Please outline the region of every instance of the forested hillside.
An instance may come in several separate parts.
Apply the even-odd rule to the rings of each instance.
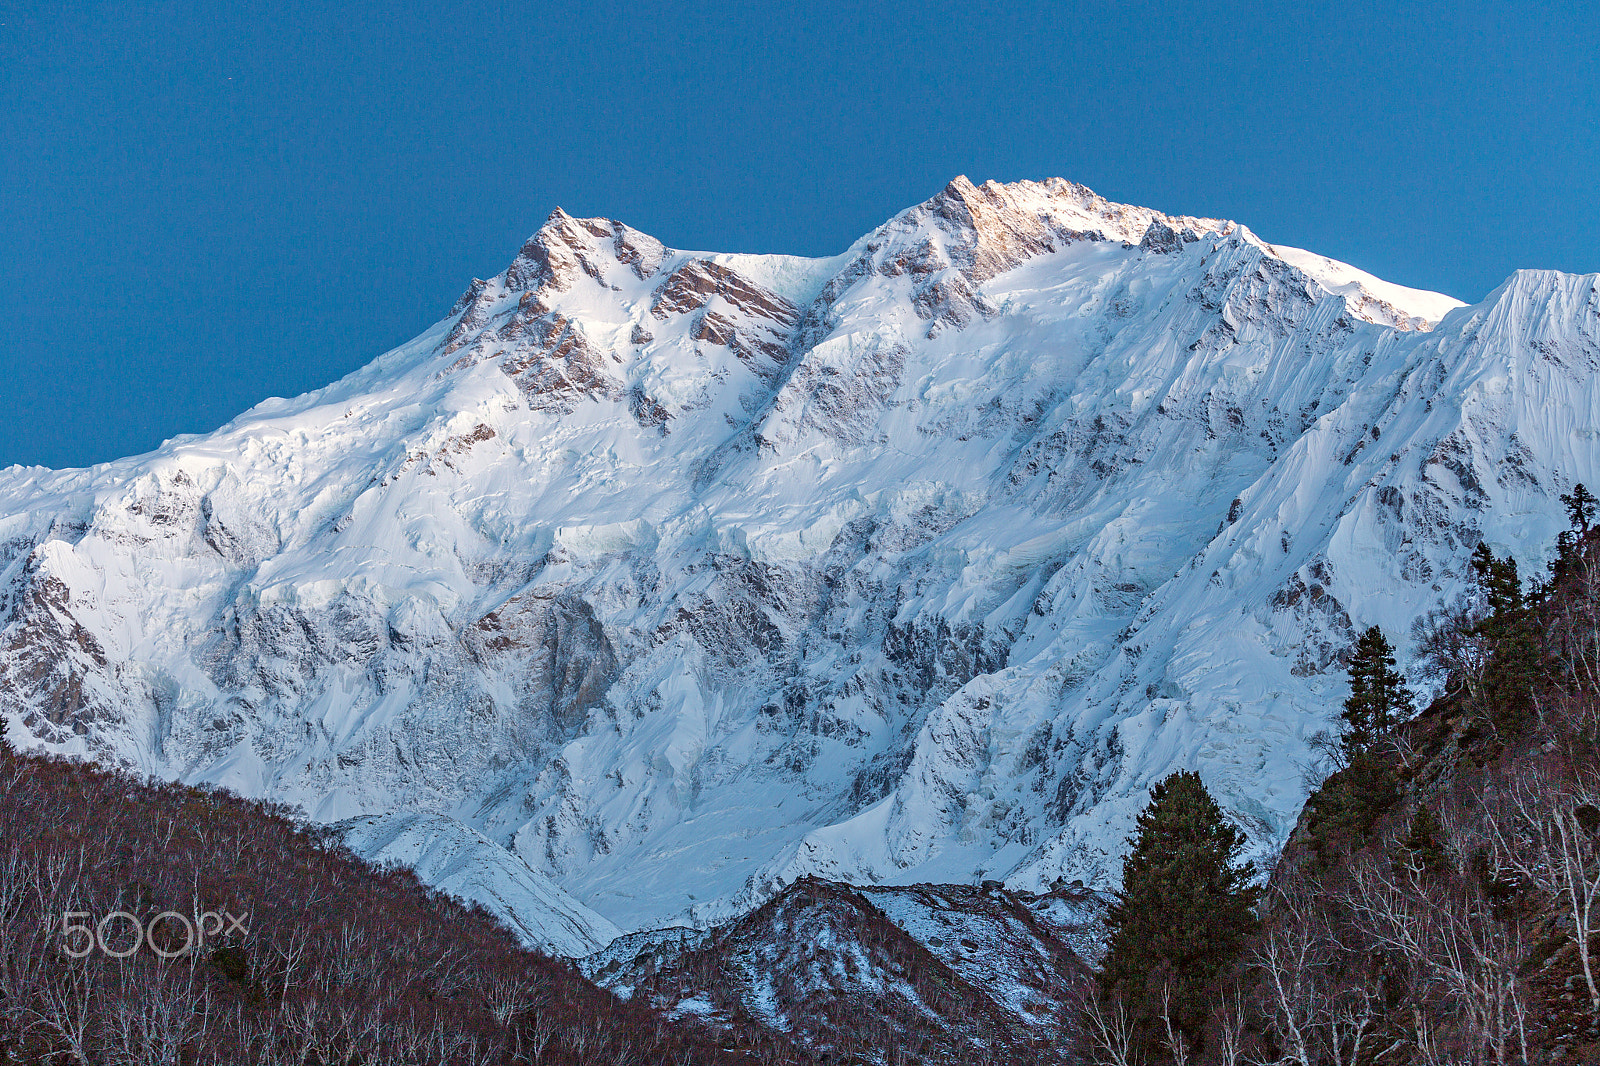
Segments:
[[[1480,583],[1474,600],[1423,620],[1412,635],[1417,667],[1446,693],[1410,718],[1388,643],[1375,628],[1362,637],[1351,660],[1352,688],[1341,732],[1323,745],[1336,770],[1313,794],[1260,899],[1258,928],[1206,982],[1201,1009],[1185,1013],[1185,960],[1159,959],[1120,984],[1102,977],[1102,994],[1086,1013],[1085,1046],[1091,1059],[1113,1063],[1267,1063],[1303,1066],[1590,1063],[1600,1057],[1600,705],[1600,534],[1591,528],[1594,501],[1580,485],[1566,500],[1574,527],[1561,537],[1548,573],[1525,583],[1512,560],[1481,546],[1473,562]]]
[[[487,915],[423,887],[411,872],[372,868],[338,845],[335,833],[292,822],[280,808],[215,791],[152,783],[74,762],[16,755],[0,752],[0,1063],[258,1066],[398,1063],[432,1066],[486,1066],[503,1063],[569,1064],[722,1063],[741,1060],[588,983],[570,963],[529,952]]]

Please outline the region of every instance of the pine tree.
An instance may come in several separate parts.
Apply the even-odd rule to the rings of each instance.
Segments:
[[[1582,483],[1577,483],[1570,494],[1563,494],[1560,498],[1566,509],[1572,528],[1557,534],[1557,555],[1549,565],[1550,581],[1529,598],[1536,605],[1544,598],[1542,593],[1561,581],[1577,564],[1583,540],[1587,534],[1596,509],[1596,499]]]
[[[1426,804],[1419,804],[1410,822],[1407,834],[1400,843],[1395,858],[1396,871],[1417,876],[1442,874],[1447,868],[1447,856],[1440,839],[1442,830],[1436,816]]]
[[[1542,675],[1543,655],[1513,557],[1497,558],[1485,543],[1480,543],[1473,556],[1472,561],[1488,613],[1475,627],[1477,634],[1487,639],[1491,648],[1483,685],[1489,718],[1498,727],[1515,732],[1527,725],[1532,692]]]
[[[1588,532],[1591,521],[1595,515],[1597,500],[1582,483],[1577,483],[1571,493],[1561,495],[1560,499],[1567,509],[1572,529],[1584,534]]]
[[[1509,555],[1503,559],[1497,558],[1485,542],[1480,542],[1473,555],[1471,564],[1477,576],[1488,612],[1485,622],[1487,633],[1492,639],[1499,634],[1500,629],[1512,623],[1525,607],[1516,560]]]
[[[1411,706],[1402,675],[1395,669],[1396,663],[1393,649],[1377,626],[1371,626],[1359,636],[1349,667],[1351,694],[1344,704],[1342,715],[1345,727],[1340,741],[1345,754],[1352,757],[1367,750],[1376,740],[1409,714]]]
[[[1571,530],[1566,530],[1557,534],[1557,552],[1555,558],[1548,564],[1549,579],[1542,586],[1537,595],[1530,595],[1530,600],[1536,603],[1541,602],[1551,590],[1573,571],[1580,555],[1580,544],[1578,532]]]
[[[1196,773],[1179,770],[1152,788],[1150,803],[1141,814],[1124,863],[1123,885],[1109,913],[1110,942],[1100,977],[1101,992],[1122,1004],[1135,1026],[1146,1059],[1160,1059],[1167,1035],[1161,1021],[1164,997],[1169,1004],[1174,1026],[1191,1044],[1200,1040],[1208,1014],[1207,985],[1237,956],[1256,923],[1253,909],[1257,896],[1251,865],[1236,861],[1246,839],[1227,819]]]

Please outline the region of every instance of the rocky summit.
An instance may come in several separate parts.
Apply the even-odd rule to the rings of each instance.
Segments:
[[[675,251],[618,222],[553,213],[499,277],[473,283],[447,317],[421,336],[317,393],[266,401],[215,432],[91,469],[0,472],[0,707],[12,742],[298,805],[310,819],[348,822],[350,843],[499,909],[530,941],[578,955],[622,932],[742,916],[807,875],[856,885],[997,882],[1034,892],[1063,877],[1106,888],[1147,787],[1176,767],[1196,767],[1264,856],[1283,843],[1305,796],[1313,736],[1334,720],[1346,691],[1341,662],[1359,629],[1378,624],[1403,650],[1414,618],[1469,587],[1468,555],[1481,540],[1534,566],[1564,523],[1558,494],[1600,475],[1600,278],[1520,271],[1476,306],[1392,285],[1318,255],[1266,243],[1240,224],[1117,205],[1067,181],[976,186],[960,178],[829,259]]]

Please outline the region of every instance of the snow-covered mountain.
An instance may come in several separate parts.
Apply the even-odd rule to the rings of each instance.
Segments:
[[[1328,724],[1345,692],[1338,661],[1357,627],[1378,623],[1403,647],[1414,615],[1465,588],[1468,554],[1481,537],[1534,563],[1562,524],[1557,493],[1600,478],[1600,295],[1596,277],[1522,271],[1472,308],[1259,239],[1241,225],[1116,205],[1066,181],[975,186],[961,178],[830,259],[681,253],[619,223],[553,214],[502,275],[473,284],[445,321],[320,392],[265,402],[216,432],[93,469],[0,473],[0,698],[13,740],[301,804],[315,819],[427,812],[414,840],[488,840],[623,930],[737,915],[805,873],[860,883],[999,880],[1030,889],[1060,875],[1106,886],[1146,786],[1179,765],[1197,767],[1266,851],[1284,838],[1302,801],[1309,737]]]

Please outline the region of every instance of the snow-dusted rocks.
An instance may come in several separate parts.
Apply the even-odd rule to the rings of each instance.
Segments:
[[[1177,766],[1196,766],[1265,852],[1285,836],[1303,796],[1307,738],[1330,722],[1344,693],[1338,660],[1356,628],[1377,623],[1404,647],[1412,617],[1465,588],[1469,551],[1481,537],[1534,565],[1560,525],[1559,492],[1600,478],[1600,301],[1595,278],[1525,271],[1474,307],[1388,284],[1319,256],[1266,244],[1240,225],[1113,204],[1067,181],[975,186],[961,178],[829,260],[676,252],[618,223],[553,214],[502,276],[474,283],[445,322],[338,383],[294,400],[270,400],[213,433],[87,471],[9,470],[0,475],[0,699],[15,740],[298,803],[319,820],[420,810],[453,818],[624,930],[734,916],[804,873],[860,882],[1003,880],[1030,889],[1061,874],[1105,886],[1147,785]]]
[[[939,885],[861,888],[806,877],[746,916],[700,934],[671,929],[619,938],[610,948],[578,962],[584,973],[618,995],[645,1002],[687,1026],[703,1028],[731,1043],[750,1043],[749,1034],[831,1056],[831,1061],[854,1061],[868,1049],[894,1045],[911,1061],[922,1061],[927,1050],[1032,1063],[1028,1050],[1060,1043],[1072,1029],[1089,970],[1071,943],[1103,935],[1104,901],[1087,892],[1016,896],[994,887]]]

